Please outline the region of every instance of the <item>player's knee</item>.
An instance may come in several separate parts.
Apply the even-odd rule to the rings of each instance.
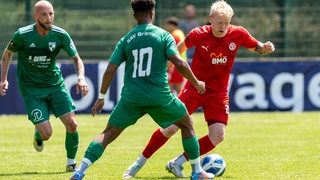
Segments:
[[[52,134],[52,131],[47,131],[40,134],[41,137],[44,141],[49,140]]]
[[[77,130],[77,125],[78,127],[76,120],[69,120],[69,122],[68,120],[66,124],[65,122],[65,125],[67,132],[71,133],[75,133]]]
[[[180,128],[174,125],[172,125],[164,129],[161,129],[161,131],[164,136],[169,138],[170,137],[174,135],[179,129]]]
[[[75,121],[71,123],[70,124],[68,130],[68,132],[73,133],[75,133],[77,130],[77,126],[78,126],[76,121]]]
[[[225,137],[224,133],[220,132],[222,133],[216,133],[210,136],[209,134],[210,141],[211,139],[212,144],[217,145],[223,141]]]
[[[215,140],[219,143],[223,141],[225,137],[224,134],[225,133],[219,133],[219,135],[218,133],[214,139],[217,139]]]

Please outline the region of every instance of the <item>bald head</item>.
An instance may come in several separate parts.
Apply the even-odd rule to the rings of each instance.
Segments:
[[[41,0],[37,2],[34,6],[34,12],[36,13],[42,9],[44,8],[48,8],[53,10],[53,8],[52,4],[48,1],[44,0]]]
[[[37,30],[40,31],[44,31],[44,35],[45,34],[52,29],[54,18],[54,12],[52,4],[48,1],[44,0],[41,0],[37,2],[34,7],[34,19],[36,20]]]

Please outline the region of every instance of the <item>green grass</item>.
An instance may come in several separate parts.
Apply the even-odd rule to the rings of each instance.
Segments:
[[[223,176],[215,179],[254,180],[264,179],[271,180],[302,179],[312,180],[320,179],[320,112],[290,113],[277,112],[279,113],[232,113],[227,127],[225,140],[215,149],[210,153],[217,153],[224,157],[227,164],[227,170]],[[44,151],[39,153],[34,150],[32,145],[33,127],[25,115],[16,115],[8,116],[2,115],[0,119],[1,126],[0,133],[0,179],[51,179],[58,180],[68,179],[73,173],[65,173],[65,157],[64,142],[65,132],[62,123],[57,119],[50,117],[53,128],[53,134],[50,140],[46,142]],[[121,136],[107,148],[103,155],[87,172],[86,179],[120,179],[125,169],[137,158],[157,126],[149,117],[145,116],[135,125],[125,130]],[[164,170],[164,166],[169,160],[182,152],[180,133],[175,136],[150,159],[145,166],[137,175],[136,179],[176,179]],[[100,115],[94,118],[88,115],[76,115],[79,126],[80,144],[76,161],[80,162],[88,145],[94,137],[103,130],[107,122],[108,115]],[[197,113],[192,116],[198,137],[207,133],[207,127],[203,119],[202,113]],[[189,164],[185,164],[185,173],[190,174]]]

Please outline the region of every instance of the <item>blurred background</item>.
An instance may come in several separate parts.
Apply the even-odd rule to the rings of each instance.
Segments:
[[[236,25],[240,25],[246,27],[250,33],[260,41],[265,41],[269,40],[273,42],[277,48],[276,52],[267,57],[291,59],[289,60],[320,57],[320,51],[318,50],[320,37],[320,1],[309,0],[229,0],[227,2],[233,7],[235,14],[231,23]],[[73,39],[83,60],[87,62],[93,60],[103,60],[109,58],[114,47],[119,39],[129,30],[135,25],[129,0],[97,0],[83,1],[50,0],[55,9],[55,25],[59,26],[67,30]],[[0,13],[1,11],[0,26],[1,31],[0,38],[0,49],[3,50],[14,32],[20,27],[35,22],[32,16],[33,12],[33,6],[37,0],[0,0]],[[156,19],[155,24],[164,28],[165,18],[172,16],[176,16],[182,20],[184,17],[184,7],[188,4],[193,3],[196,7],[196,19],[203,24],[207,24],[207,18],[212,0],[177,0],[173,1],[165,0],[158,0],[156,8]],[[249,52],[245,49],[241,48],[238,53],[238,59],[244,59],[253,58],[256,60],[263,58]],[[59,60],[69,59],[64,52],[59,55]]]

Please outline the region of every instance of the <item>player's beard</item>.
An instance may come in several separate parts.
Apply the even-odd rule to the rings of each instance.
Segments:
[[[44,29],[48,31],[50,31],[52,29],[52,25],[47,25],[43,23],[42,23],[38,20],[39,25]]]

